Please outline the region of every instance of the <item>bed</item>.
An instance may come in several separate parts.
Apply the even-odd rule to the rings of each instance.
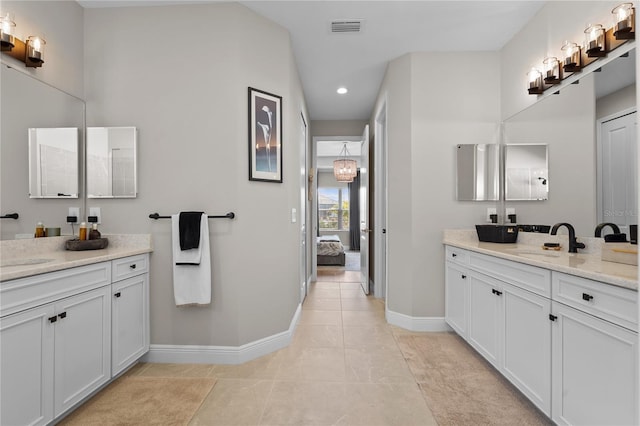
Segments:
[[[327,266],[325,265],[345,266],[345,256],[344,247],[337,235],[325,235],[317,237],[317,265]]]

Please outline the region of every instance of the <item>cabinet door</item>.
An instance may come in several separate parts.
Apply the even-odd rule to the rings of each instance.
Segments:
[[[551,408],[551,324],[550,318],[551,300],[514,286],[504,284],[503,288],[504,330],[504,344],[502,368],[502,373],[544,413],[550,416]]]
[[[468,342],[482,355],[497,368],[500,368],[502,341],[502,288],[503,284],[499,281],[475,272],[470,272],[468,276],[469,282],[469,315]]]
[[[1,397],[0,408],[0,425],[39,425],[49,423],[53,418],[53,371],[54,324],[48,318],[54,318],[54,306],[49,304],[0,319],[0,393]]]
[[[55,392],[54,399],[55,415],[58,416],[112,378],[110,372],[111,336],[110,330],[111,306],[110,285],[97,289],[61,300],[55,306],[55,312],[58,318],[55,329]]]
[[[115,376],[142,356],[149,348],[148,287],[148,273],[112,284],[112,375]]]
[[[557,319],[552,325],[553,350],[552,355],[552,368],[554,372],[552,380],[553,399],[552,406],[552,420],[558,424],[569,425],[638,425],[637,406],[640,397],[636,380],[638,376],[638,334],[559,303],[553,302],[552,310]]]
[[[446,282],[445,291],[445,320],[459,335],[465,338],[467,337],[467,322],[468,300],[468,273],[466,268],[456,265],[450,262],[446,262],[445,278]]]

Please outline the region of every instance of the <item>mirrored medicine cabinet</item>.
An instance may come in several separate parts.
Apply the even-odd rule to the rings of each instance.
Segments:
[[[456,148],[457,182],[457,201],[500,201],[500,182],[504,182],[504,199],[509,200],[548,200],[549,185],[548,178],[548,157],[546,144],[505,144],[501,153],[499,144],[458,144]]]
[[[29,198],[78,198],[79,134],[79,129],[74,127],[67,128],[28,128],[29,170]]]
[[[86,159],[87,181],[87,198],[135,198],[137,194],[137,133],[135,127],[87,127],[87,152]]]

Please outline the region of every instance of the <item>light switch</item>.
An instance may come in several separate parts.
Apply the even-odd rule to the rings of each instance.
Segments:
[[[291,223],[296,223],[297,221],[297,210],[296,208],[292,208],[291,211]]]

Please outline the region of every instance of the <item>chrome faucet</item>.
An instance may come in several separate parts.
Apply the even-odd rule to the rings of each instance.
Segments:
[[[578,253],[577,249],[584,249],[586,244],[577,242],[577,239],[575,235],[575,230],[571,224],[567,223],[556,223],[552,228],[550,232],[551,235],[556,235],[557,231],[561,226],[565,226],[568,230],[569,247],[568,252],[571,253]]]
[[[610,226],[613,232],[617,234],[621,232],[619,228],[616,224],[612,223],[599,223],[595,229],[595,237],[601,237],[602,231],[604,227],[609,226]]]

